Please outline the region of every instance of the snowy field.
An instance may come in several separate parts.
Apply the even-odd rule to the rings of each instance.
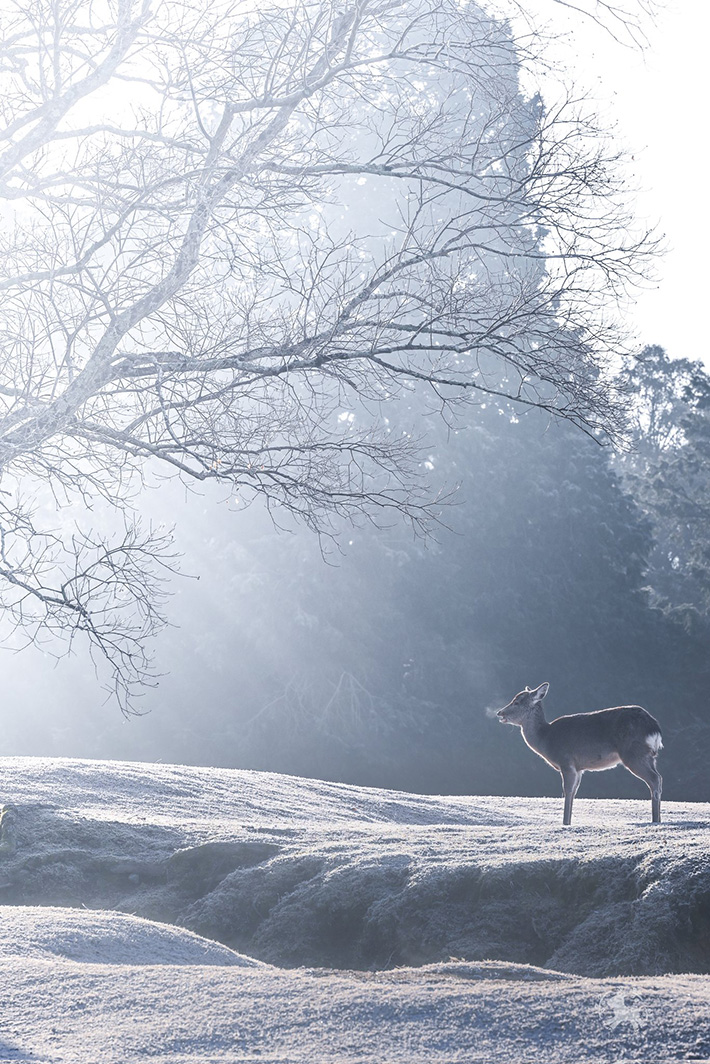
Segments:
[[[55,1062],[209,1061],[480,1062],[710,1061],[710,806],[666,803],[661,827],[649,824],[649,801],[576,801],[574,826],[562,828],[560,800],[425,797],[336,785],[262,773],[129,763],[3,758],[1,801],[15,805],[0,857],[0,1061]]]

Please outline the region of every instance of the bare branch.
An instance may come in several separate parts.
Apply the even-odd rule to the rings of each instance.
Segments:
[[[0,11],[0,291],[0,465],[4,489],[53,494],[61,531],[41,533],[20,503],[6,505],[0,575],[9,615],[29,632],[84,638],[109,662],[123,708],[150,667],[142,646],[162,622],[157,579],[161,557],[172,567],[168,538],[134,527],[134,505],[145,471],[160,470],[193,483],[216,481],[245,502],[257,496],[326,532],[335,518],[394,511],[420,524],[438,513],[439,505],[418,481],[417,441],[393,431],[390,415],[398,395],[421,386],[436,406],[499,397],[570,420],[598,440],[618,437],[624,426],[609,370],[626,348],[620,308],[646,273],[656,245],[629,217],[617,152],[582,100],[546,105],[520,92],[519,51],[532,54],[531,39],[516,43],[507,23],[457,0],[304,0],[255,8],[224,0],[197,6],[185,0],[121,0],[97,7],[86,0],[31,0]],[[89,507],[98,499],[126,517],[120,538],[67,529],[62,507]],[[630,28],[633,13],[616,6],[606,12]]]

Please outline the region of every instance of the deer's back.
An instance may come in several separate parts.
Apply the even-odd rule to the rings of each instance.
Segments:
[[[558,764],[570,763],[581,769],[596,769],[611,768],[640,747],[645,746],[650,736],[661,735],[660,726],[655,718],[640,706],[623,706],[586,713],[568,715],[557,718],[549,724],[549,752]]]

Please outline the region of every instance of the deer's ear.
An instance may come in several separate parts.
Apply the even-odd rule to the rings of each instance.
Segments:
[[[549,682],[544,682],[533,692],[535,696],[535,701],[540,701],[545,697],[548,692],[549,688]]]
[[[530,693],[531,689],[526,684],[525,691],[526,693]]]

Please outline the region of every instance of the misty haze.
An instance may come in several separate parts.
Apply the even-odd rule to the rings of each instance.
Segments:
[[[622,55],[652,54],[656,5],[637,0],[565,9],[574,33],[562,42],[544,6],[432,0],[286,0],[260,5],[222,0],[11,0],[0,6],[0,626],[3,713],[0,806],[0,1060],[123,1064],[146,1057],[176,1061],[568,1062],[710,1060],[710,886],[706,692],[710,675],[710,375],[695,351],[679,357],[629,326],[634,298],[659,281],[664,236],[637,214],[630,149],[575,81],[575,39],[598,32]]]

